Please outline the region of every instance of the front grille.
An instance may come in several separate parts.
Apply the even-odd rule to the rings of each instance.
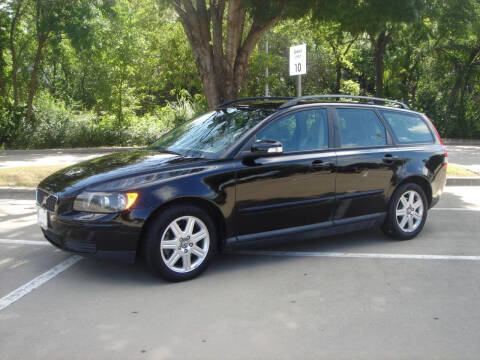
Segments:
[[[42,204],[44,199],[49,196],[49,193],[41,189],[37,189],[36,192],[36,201],[38,205],[40,205]]]
[[[54,212],[58,200],[57,196],[56,196],[45,191],[41,189],[37,189],[36,194],[36,201],[38,205],[52,212]]]

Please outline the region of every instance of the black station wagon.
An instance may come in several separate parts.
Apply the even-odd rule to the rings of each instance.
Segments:
[[[37,189],[38,219],[46,239],[61,249],[84,254],[94,254],[133,261],[141,253],[152,272],[170,281],[189,280],[204,271],[216,251],[248,245],[262,241],[295,240],[342,233],[380,226],[386,234],[401,240],[414,238],[423,229],[428,210],[437,203],[446,183],[447,152],[434,126],[424,114],[412,111],[403,103],[385,99],[339,95],[321,95],[296,98],[249,98],[232,101],[176,127],[146,149],[120,152],[83,162],[59,171],[42,181]]]

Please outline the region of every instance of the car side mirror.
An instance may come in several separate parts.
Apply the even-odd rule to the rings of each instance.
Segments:
[[[283,146],[281,142],[274,140],[262,140],[257,142],[256,142],[252,145],[251,150],[251,155],[258,156],[266,156],[271,155],[282,154],[283,152]]]

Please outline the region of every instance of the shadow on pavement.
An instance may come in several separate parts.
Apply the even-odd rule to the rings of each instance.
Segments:
[[[339,252],[371,252],[373,246],[373,251],[395,251],[396,240],[391,239],[384,235],[378,228],[353,233],[310,240],[292,241],[284,241],[267,245],[244,248],[254,250],[259,249],[263,250]],[[130,284],[149,285],[169,284],[155,277],[149,271],[141,260],[135,264],[128,264],[106,260],[94,257],[84,257],[86,258],[74,267],[83,280],[120,285]],[[220,274],[239,271],[245,272],[245,276],[251,276],[249,269],[257,267],[268,267],[281,262],[296,261],[291,257],[273,257],[236,255],[235,250],[231,252],[217,255],[206,273],[202,274],[201,278],[214,278]],[[37,225],[32,223],[23,225],[19,228],[3,229],[0,237],[7,238],[20,238],[28,240],[43,238]],[[468,197],[464,194],[459,195],[453,192],[449,192],[444,195],[437,207],[463,207],[480,206],[474,201],[467,201]],[[422,241],[424,236],[433,237],[440,236],[438,226],[430,226],[433,219],[429,219],[424,230],[417,240]],[[6,222],[25,217],[25,214],[8,216],[2,216],[1,220]],[[435,212],[430,212],[429,217],[435,216]],[[408,247],[407,251],[411,250],[406,243],[402,243]]]
[[[107,282],[111,285],[124,285],[134,283],[140,285],[150,285],[171,284],[151,274],[144,263],[140,258],[135,264],[129,264],[102,259],[95,257],[86,257],[83,261],[75,266],[76,271],[81,273],[82,278],[97,282]],[[370,230],[341,236],[331,237],[288,243],[283,242],[277,246],[261,247],[255,247],[250,249],[298,251],[347,251],[352,247],[358,248],[380,242],[391,242],[392,240],[382,235],[379,230]],[[234,272],[248,270],[257,267],[269,267],[279,263],[292,262],[296,259],[292,257],[286,257],[244,256],[233,251],[225,253],[220,253],[216,255],[206,272],[198,278],[212,279],[218,275]],[[250,276],[249,272],[245,272],[245,276]]]

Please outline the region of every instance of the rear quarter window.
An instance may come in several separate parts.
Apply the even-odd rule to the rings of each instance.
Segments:
[[[403,144],[414,143],[433,143],[434,140],[433,136],[424,120],[419,115],[390,111],[381,111],[384,118],[391,127],[398,142]]]

